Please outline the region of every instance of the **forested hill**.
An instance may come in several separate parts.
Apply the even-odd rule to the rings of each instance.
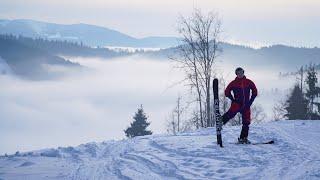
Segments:
[[[27,79],[45,79],[63,75],[58,72],[49,72],[47,68],[43,65],[57,65],[71,67],[80,67],[80,65],[71,62],[63,58],[64,57],[72,56],[91,57],[111,58],[121,56],[128,55],[128,53],[123,51],[118,52],[104,48],[92,48],[81,43],[70,42],[66,41],[48,40],[39,38],[35,39],[21,36],[5,35],[0,35],[0,57],[6,61],[13,71],[13,73]]]
[[[239,45],[234,45],[227,43],[221,43],[220,46],[221,51],[218,57],[217,61],[227,63],[236,66],[250,65],[251,66],[272,68],[277,67],[288,70],[288,72],[296,70],[302,66],[307,65],[310,63],[317,64],[320,69],[320,48],[315,47],[313,48],[307,48],[301,47],[301,48],[282,45],[274,45],[269,47],[265,47],[258,49],[253,48]],[[154,58],[159,58],[178,57],[179,53],[178,48],[174,47],[173,48],[163,49],[159,51],[153,52],[147,52],[143,53],[143,55]]]
[[[0,55],[6,62],[12,70],[14,74],[18,75],[24,78],[31,79],[45,79],[54,77],[59,76],[59,73],[51,72],[48,71],[47,67],[51,65],[52,66],[57,65],[65,67],[80,67],[80,65],[76,64],[57,56],[52,54],[44,49],[33,46],[26,45],[21,39],[11,36],[0,35]]]
[[[72,42],[64,40],[65,41],[57,40],[49,40],[41,38],[31,38],[22,36],[4,35],[0,35],[0,40],[5,40],[3,39],[10,40],[8,39],[13,40],[19,43],[29,47],[31,48],[40,49],[54,55],[74,56],[91,57],[96,57],[111,58],[113,57],[127,55],[127,53],[123,52],[116,52],[112,50],[110,50],[106,48],[93,48],[88,46],[81,43]],[[10,48],[12,47],[7,47]]]

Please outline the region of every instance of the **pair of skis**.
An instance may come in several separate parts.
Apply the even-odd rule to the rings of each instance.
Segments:
[[[271,141],[261,142],[257,142],[251,143],[248,145],[257,145],[270,144],[274,144],[274,140],[269,140]],[[241,145],[241,143],[235,142],[237,143],[229,143],[232,144],[236,144]],[[242,144],[244,145],[245,145],[247,144]]]
[[[218,86],[218,79],[215,78],[213,81],[213,87],[214,105],[215,119],[216,123],[216,127],[217,143],[220,147],[223,147],[222,140],[222,136],[221,132],[223,123],[221,117],[219,106],[219,96],[218,91],[219,87]],[[268,144],[273,144],[274,142],[272,139],[271,141],[261,142],[251,143],[251,145]],[[239,143],[234,143],[237,144]]]

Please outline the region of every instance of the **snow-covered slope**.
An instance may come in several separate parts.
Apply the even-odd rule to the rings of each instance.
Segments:
[[[129,140],[84,144],[77,147],[71,147],[34,151],[0,158],[0,179],[77,179],[168,179],[229,179],[233,178],[250,179],[320,179],[320,121],[281,121],[252,126],[250,137],[253,142],[275,139],[275,145],[240,145],[234,144],[239,133],[240,127],[225,127],[223,131],[224,149],[216,145],[215,128],[204,129],[193,132],[180,134],[176,136],[162,135],[157,135],[140,137]]]

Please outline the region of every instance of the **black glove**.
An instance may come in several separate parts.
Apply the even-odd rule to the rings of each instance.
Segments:
[[[232,95],[228,96],[227,96],[233,103],[235,100]]]
[[[248,103],[249,107],[251,106],[256,97],[257,96],[252,96],[249,101]]]
[[[247,108],[251,107],[252,104],[255,99],[255,96],[252,96],[249,101],[245,103],[245,107]]]
[[[240,100],[236,100],[233,96],[227,96],[232,102],[233,103],[241,104],[242,103],[238,101]]]

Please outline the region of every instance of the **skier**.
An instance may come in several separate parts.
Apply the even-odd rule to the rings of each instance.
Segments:
[[[237,141],[242,144],[249,144],[251,143],[248,139],[249,126],[251,121],[251,114],[250,107],[255,99],[257,95],[257,90],[255,84],[244,75],[244,70],[240,67],[239,67],[234,71],[237,76],[227,87],[225,90],[225,96],[229,98],[232,101],[230,109],[222,116],[221,116],[223,124],[224,125],[231,119],[239,112],[242,114],[242,128],[240,136]],[[252,91],[251,94],[251,98],[250,95],[250,90]],[[230,93],[233,92],[233,95]]]

